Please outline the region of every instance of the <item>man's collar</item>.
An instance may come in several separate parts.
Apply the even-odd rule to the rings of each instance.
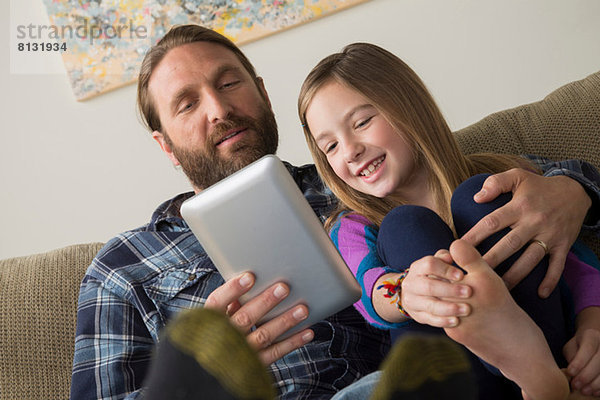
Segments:
[[[162,224],[166,224],[170,227],[166,230],[172,230],[177,228],[188,229],[187,225],[182,218],[180,212],[180,208],[182,203],[193,196],[195,192],[191,192],[182,193],[164,202],[154,211],[149,224],[149,230],[159,231],[166,229]]]

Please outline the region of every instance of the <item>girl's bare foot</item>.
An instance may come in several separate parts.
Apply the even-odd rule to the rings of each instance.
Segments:
[[[468,317],[461,317],[458,327],[444,329],[448,336],[465,346],[480,358],[500,369],[505,376],[516,383],[530,400],[566,400],[570,390],[567,379],[555,362],[542,332],[529,316],[516,304],[502,280],[488,265],[474,247],[461,240],[457,240],[450,246],[450,252],[455,263],[468,272],[460,282],[472,287],[473,295],[465,301],[471,305],[472,311]]]

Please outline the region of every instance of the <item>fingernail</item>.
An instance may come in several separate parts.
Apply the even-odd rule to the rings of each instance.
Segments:
[[[293,316],[295,319],[300,321],[305,319],[307,316],[307,314],[304,308],[300,307],[293,312]]]
[[[449,318],[448,322],[449,322],[450,327],[454,327],[458,326],[459,321],[458,318]]]
[[[468,306],[467,306],[463,304],[459,305],[459,315],[462,316],[467,316],[469,311],[469,310]]]
[[[306,343],[310,342],[312,339],[313,341],[314,333],[311,331],[309,331],[302,336],[302,340]]]
[[[477,200],[481,198],[486,195],[486,191],[485,189],[481,189],[479,192],[474,195],[474,200]]]
[[[540,296],[543,298],[547,298],[550,294],[550,290],[547,288],[543,288],[542,290],[541,288],[541,292]]]
[[[241,286],[246,288],[251,286],[253,282],[253,279],[251,274],[250,273],[246,273],[239,279],[239,283]]]
[[[278,285],[275,289],[273,293],[276,298],[281,299],[285,297],[288,293],[288,290],[282,285]]]
[[[456,281],[460,280],[463,276],[463,274],[458,271],[452,273],[452,279]]]
[[[571,383],[572,387],[577,390],[579,390],[581,387],[581,382],[578,380],[573,380]]]
[[[460,296],[464,298],[470,297],[469,296],[469,288],[464,286],[460,288]]]

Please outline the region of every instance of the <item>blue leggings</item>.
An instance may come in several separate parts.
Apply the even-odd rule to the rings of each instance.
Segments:
[[[426,208],[417,206],[401,206],[392,210],[384,219],[379,230],[377,245],[378,254],[386,266],[402,271],[409,267],[411,263],[425,256],[434,254],[440,249],[448,249],[454,238],[452,231],[444,221],[434,212]],[[562,348],[571,335],[569,324],[572,310],[565,302],[570,296],[564,283],[559,284],[546,300],[538,296],[538,288],[548,269],[548,257],[545,257],[530,274],[511,290],[511,294],[517,303],[538,325],[544,333],[555,359],[560,367],[566,367],[566,362],[562,354]],[[463,235],[483,217],[510,201],[512,194],[508,193],[503,194],[490,203],[478,204],[473,201],[473,195],[480,190],[484,181],[490,175],[482,174],[473,177],[462,183],[454,192],[451,203],[452,212],[455,228],[459,237]],[[471,353],[473,368],[478,380],[481,398],[496,399],[520,398],[519,392],[514,385],[498,375],[496,369],[479,361]],[[393,341],[406,332],[420,332],[434,334],[445,334],[443,329],[423,325],[411,320],[403,327],[391,331]],[[483,255],[508,232],[511,228],[506,228],[484,240],[476,249]],[[524,248],[497,266],[496,272],[502,276],[523,252]]]

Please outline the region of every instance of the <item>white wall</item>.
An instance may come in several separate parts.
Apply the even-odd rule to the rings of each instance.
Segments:
[[[302,80],[316,62],[350,42],[369,41],[392,50],[416,70],[429,86],[453,128],[461,128],[495,111],[537,100],[564,83],[581,78],[600,69],[600,1],[593,0],[373,0],[362,5],[244,46],[244,50],[265,79],[280,127],[281,137],[280,156],[295,163],[310,162],[296,114],[296,96]],[[159,202],[189,188],[185,179],[173,168],[138,122],[135,110],[135,86],[131,85],[85,102],[75,101],[64,73],[40,75],[10,74],[8,40],[6,35],[0,43],[2,68],[0,75],[2,122],[0,168],[1,196],[0,258],[44,251],[80,242],[105,241],[118,232],[144,224]],[[37,20],[45,14],[41,0],[13,1],[13,10]],[[2,0],[0,7],[6,34],[9,25],[10,3]],[[48,54],[45,62],[61,65],[58,56]]]

